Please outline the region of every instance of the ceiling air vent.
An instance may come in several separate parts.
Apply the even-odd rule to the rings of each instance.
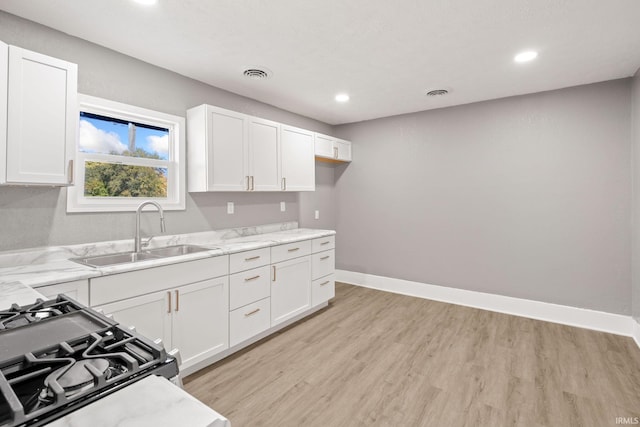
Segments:
[[[263,69],[257,68],[246,68],[248,69],[244,70],[243,75],[248,78],[256,80],[261,80],[266,79],[270,76],[269,72]]]
[[[441,96],[445,95],[449,93],[449,91],[445,89],[434,89],[436,90],[431,90],[426,93],[427,96]]]

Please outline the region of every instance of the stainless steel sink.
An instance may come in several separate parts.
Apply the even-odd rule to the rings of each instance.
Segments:
[[[186,244],[146,250],[141,252],[132,252],[118,253],[88,257],[74,258],[69,260],[92,267],[101,267],[140,262],[141,261],[156,259],[160,259],[177,256],[206,251],[216,248],[206,248],[194,245],[188,245]]]
[[[162,257],[168,257],[177,256],[200,252],[207,251],[211,248],[206,248],[194,245],[183,244],[185,245],[179,245],[171,246],[160,248],[145,250],[144,253],[150,254]]]
[[[70,260],[92,267],[99,267],[131,263],[152,259],[158,259],[162,256],[146,253],[127,252],[125,253],[119,253],[89,257],[81,258],[73,258]]]

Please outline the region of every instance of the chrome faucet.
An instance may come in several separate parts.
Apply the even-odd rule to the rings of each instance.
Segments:
[[[136,227],[134,241],[134,250],[136,253],[140,252],[143,245],[141,241],[140,228],[140,220],[142,211],[145,205],[152,205],[156,207],[159,213],[160,217],[160,224],[161,232],[165,232],[165,226],[163,210],[161,206],[157,202],[153,201],[146,201],[141,203],[138,207],[136,211]],[[145,242],[144,247],[148,244],[152,237]]]

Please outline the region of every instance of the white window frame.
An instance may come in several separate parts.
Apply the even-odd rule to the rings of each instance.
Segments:
[[[84,197],[85,161],[113,162],[113,156],[102,154],[80,152],[77,143],[74,170],[75,184],[67,188],[67,212],[104,212],[135,211],[141,202],[148,200],[156,201],[166,210],[185,210],[186,179],[185,166],[186,153],[185,146],[185,118],[87,95],[79,94],[79,112],[86,112],[169,129],[169,161],[144,158],[126,157],[120,163],[130,165],[158,167],[168,167],[167,188],[167,198],[121,197]]]

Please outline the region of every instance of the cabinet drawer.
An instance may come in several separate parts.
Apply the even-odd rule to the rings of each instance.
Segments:
[[[335,297],[335,279],[333,274],[329,275],[320,279],[312,281],[312,306],[315,306],[325,302]]]
[[[329,274],[333,274],[335,269],[335,252],[336,251],[332,250],[316,253],[312,255],[312,279],[318,279]]]
[[[234,274],[230,276],[230,310],[232,310],[265,298],[270,296],[270,266],[264,266],[258,268]]]
[[[308,255],[311,253],[311,240],[306,240],[293,243],[285,244],[271,247],[271,263],[277,263],[286,260]]]
[[[100,305],[137,296],[201,281],[228,274],[229,261],[227,255],[214,257],[161,266],[157,266],[139,270],[100,277],[90,279],[90,306]]]
[[[333,235],[315,239],[312,240],[312,253],[329,250],[335,248],[335,237],[336,236]]]
[[[229,263],[230,267],[229,269],[231,274],[270,264],[270,247],[258,249],[244,252],[236,253],[229,255]]]
[[[266,330],[270,327],[270,298],[266,298],[230,312],[230,346],[233,346]]]

